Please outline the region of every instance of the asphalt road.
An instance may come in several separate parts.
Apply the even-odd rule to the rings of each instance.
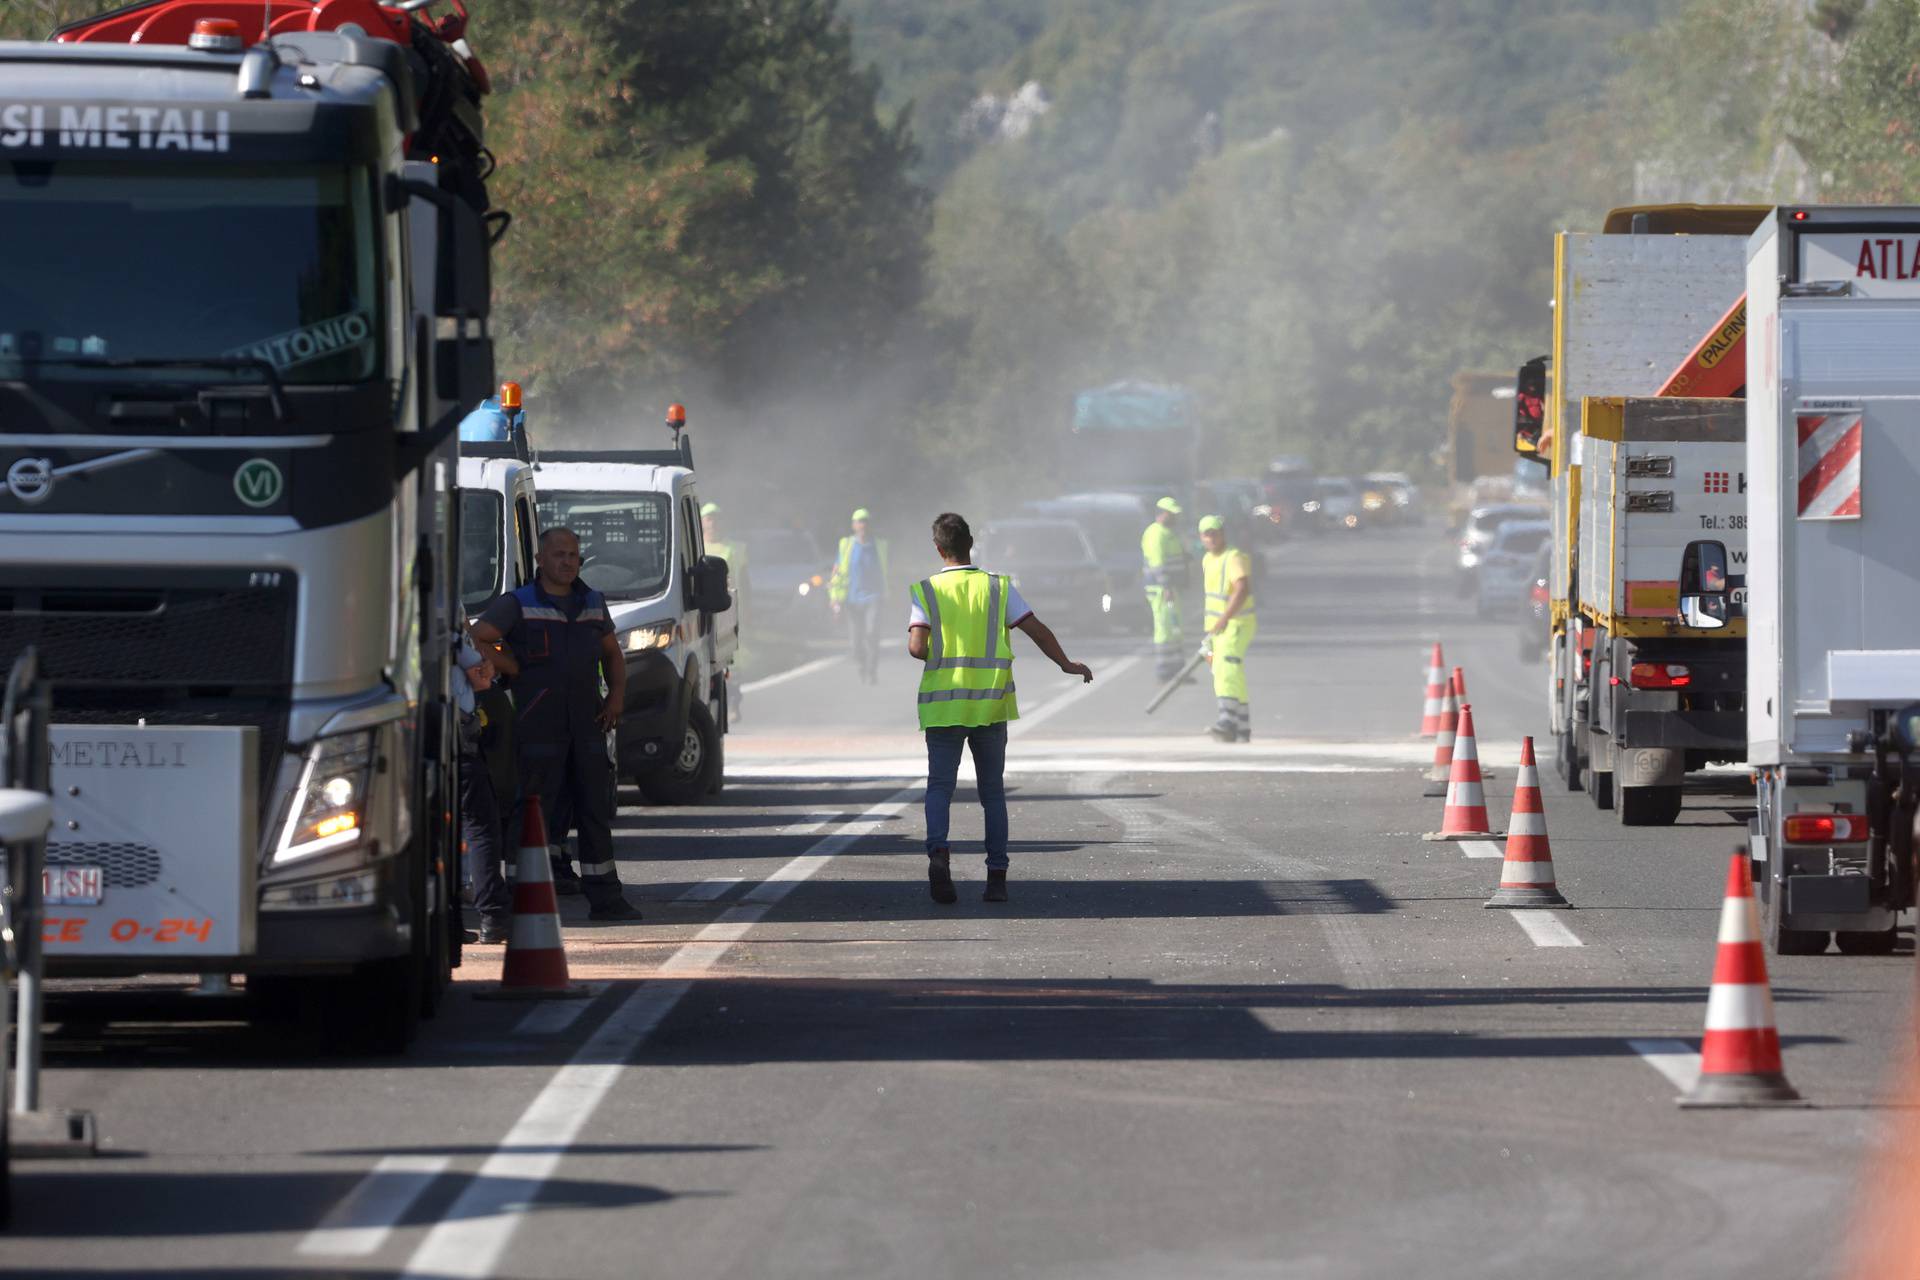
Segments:
[[[321,1057],[237,1020],[236,1005],[89,993],[57,1002],[48,1090],[55,1104],[94,1109],[106,1140],[102,1159],[22,1165],[0,1273],[41,1276],[947,1277],[1826,1276],[1838,1264],[1861,1171],[1890,1120],[1880,1095],[1911,1042],[1913,955],[1776,959],[1772,972],[1789,1076],[1813,1105],[1784,1111],[1682,1113],[1673,1104],[1699,1041],[1727,856],[1743,832],[1743,777],[1730,773],[1695,785],[1675,829],[1629,829],[1548,781],[1546,804],[1560,885],[1575,907],[1542,926],[1481,906],[1499,877],[1487,850],[1421,841],[1440,816],[1415,775],[1431,748],[1415,738],[1426,646],[1437,637],[1469,677],[1496,820],[1506,813],[1521,734],[1542,732],[1542,668],[1516,660],[1513,628],[1470,616],[1437,533],[1408,531],[1292,543],[1273,559],[1251,659],[1255,743],[1227,748],[1203,738],[1212,697],[1197,686],[1148,719],[1151,675],[1130,644],[1063,635],[1100,677],[1078,690],[1019,642],[1023,718],[1012,746],[1015,850],[1011,902],[979,901],[978,810],[957,810],[958,906],[936,907],[924,890],[910,659],[891,659],[876,689],[831,656],[750,687],[721,803],[696,809],[622,808],[618,830],[623,876],[649,917],[637,927],[590,928],[567,900],[569,960],[595,998],[527,1008],[472,999],[498,963],[475,957],[456,997],[404,1060]]]

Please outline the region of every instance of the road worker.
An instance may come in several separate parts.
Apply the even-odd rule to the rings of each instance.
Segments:
[[[602,594],[579,580],[581,553],[576,532],[554,526],[541,532],[534,581],[494,600],[471,627],[472,635],[482,647],[504,641],[518,670],[514,679],[520,796],[536,795],[555,835],[571,825],[578,837],[581,887],[595,921],[638,920],[640,912],[625,899],[617,874],[612,844],[615,778],[609,739],[625,703],[625,661]]]
[[[1179,595],[1186,583],[1190,568],[1189,550],[1176,529],[1183,508],[1171,495],[1159,499],[1155,518],[1142,535],[1145,592],[1152,618],[1156,680],[1163,683],[1176,676],[1187,659]]]
[[[928,783],[925,802],[929,887],[934,902],[948,905],[958,900],[950,869],[949,815],[961,754],[970,749],[975,768],[977,793],[985,814],[986,902],[1007,901],[1009,819],[1003,782],[1009,722],[1018,718],[1010,631],[1022,630],[1063,673],[1092,682],[1091,669],[1069,659],[1051,630],[1034,615],[1009,578],[981,570],[971,562],[973,537],[965,519],[955,513],[943,513],[933,523],[934,547],[945,567],[911,587],[908,653],[925,664],[918,695],[918,717],[928,748]]]
[[[727,679],[730,720],[739,719],[743,701],[738,673],[744,668],[748,657],[745,636],[748,628],[747,599],[749,589],[748,550],[744,542],[727,542],[719,526],[720,506],[715,502],[707,502],[700,508],[705,553],[727,561],[729,585],[735,605],[738,635],[736,649]]]
[[[1207,733],[1221,742],[1244,743],[1251,741],[1251,720],[1244,661],[1257,627],[1250,555],[1228,545],[1223,519],[1215,514],[1201,519],[1199,527],[1205,549],[1201,567],[1205,600],[1205,617],[1218,717]]]
[[[840,539],[837,558],[829,583],[829,597],[834,613],[848,625],[854,661],[863,683],[878,684],[880,609],[890,590],[889,543],[884,539],[876,538],[871,531],[871,513],[864,506],[851,513],[851,533]]]

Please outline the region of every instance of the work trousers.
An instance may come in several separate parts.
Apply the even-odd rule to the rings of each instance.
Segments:
[[[605,735],[596,728],[561,742],[529,741],[523,733],[518,744],[522,795],[538,795],[551,839],[570,824],[577,837],[581,887],[590,904],[597,905],[622,897],[612,847],[611,822],[614,811],[614,772]]]
[[[1215,695],[1220,705],[1220,722],[1244,733],[1250,729],[1250,709],[1244,660],[1255,634],[1258,622],[1254,618],[1234,617],[1220,633],[1212,637],[1212,676]]]
[[[498,799],[484,759],[477,753],[463,753],[457,761],[461,801],[462,838],[465,854],[465,872],[474,906],[483,920],[505,925],[510,919],[512,910],[511,897],[501,868],[507,845]]]
[[[986,726],[970,727],[953,726],[929,728],[925,732],[928,754],[928,780],[925,804],[928,854],[949,847],[950,810],[962,753],[970,748],[976,772],[976,789],[985,817],[984,844],[988,869],[1005,870],[1008,866],[1009,820],[1004,782],[1008,729],[1006,721]]]
[[[853,657],[862,678],[871,681],[877,681],[879,661],[879,627],[882,601],[877,599],[867,602],[857,603],[850,600],[841,605],[849,629]]]
[[[1172,586],[1149,584],[1146,588],[1146,596],[1152,618],[1156,677],[1166,680],[1176,673],[1189,656],[1185,651],[1185,641],[1181,608],[1177,592]]]

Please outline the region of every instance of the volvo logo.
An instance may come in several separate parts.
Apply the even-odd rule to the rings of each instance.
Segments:
[[[255,457],[244,462],[235,473],[233,484],[236,495],[248,507],[263,508],[271,505],[279,499],[284,487],[283,475],[277,465],[268,459]]]
[[[7,488],[16,499],[26,504],[36,504],[45,500],[52,494],[54,477],[51,459],[26,457],[16,460],[8,469],[6,479]]]

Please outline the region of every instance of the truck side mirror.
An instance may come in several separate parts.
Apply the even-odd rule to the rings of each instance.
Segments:
[[[726,611],[733,603],[728,581],[729,569],[727,561],[717,556],[708,555],[701,558],[694,571],[694,607],[701,612],[715,614]]]
[[[1678,616],[1681,624],[1698,629],[1720,629],[1727,625],[1729,610],[1727,554],[1724,544],[1717,541],[1703,540],[1689,543],[1683,553],[1679,582]]]
[[[1546,370],[1551,357],[1541,356],[1527,362],[1518,370],[1514,391],[1514,451],[1525,458],[1545,463],[1551,460],[1543,455],[1546,384]]]

